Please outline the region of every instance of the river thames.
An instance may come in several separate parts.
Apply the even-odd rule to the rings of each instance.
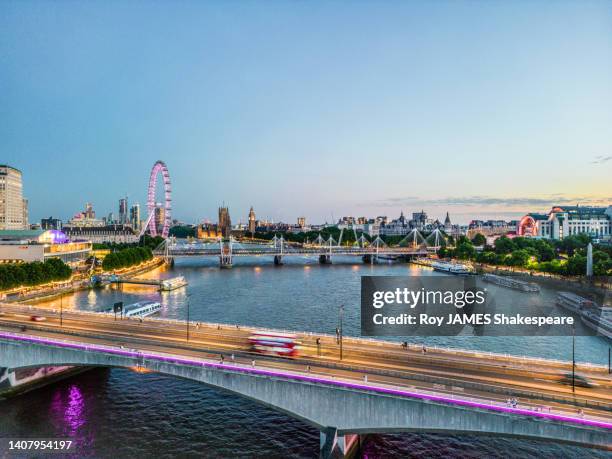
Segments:
[[[77,439],[78,449],[73,457],[318,457],[319,431],[305,423],[249,401],[196,383],[150,373],[144,374],[124,369],[95,369],[0,403],[0,431],[4,437],[69,437]],[[146,298],[162,302],[161,317],[185,319],[188,300],[191,321],[248,325],[333,334],[338,324],[338,307],[344,305],[344,334],[358,336],[360,328],[360,276],[365,275],[435,275],[430,269],[405,264],[365,265],[359,259],[340,261],[331,265],[319,265],[316,259],[287,259],[282,267],[275,266],[270,258],[239,259],[232,270],[219,270],[216,261],[198,259],[178,260],[174,268],[162,269],[139,277],[171,277],[183,274],[189,283],[188,287],[160,294],[150,287],[128,286],[78,292],[63,298],[64,309],[101,310],[118,301],[130,303]],[[415,433],[367,436],[363,450],[364,457],[610,457],[603,452],[542,442],[479,436],[456,436]],[[572,339],[567,337],[433,337],[413,338],[408,341],[434,346],[455,347],[556,359],[571,360]],[[608,363],[608,343],[600,337],[576,337],[576,357],[578,362]],[[504,289],[504,298],[519,310],[529,311],[535,296]],[[555,292],[542,289],[543,300],[554,301]],[[59,299],[40,304],[59,308]]]

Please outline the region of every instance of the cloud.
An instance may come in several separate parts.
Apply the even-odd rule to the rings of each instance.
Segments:
[[[537,207],[547,207],[555,205],[573,205],[577,204],[584,205],[607,205],[612,202],[612,197],[596,197],[553,195],[547,195],[542,197],[501,197],[479,196],[452,197],[429,199],[414,197],[396,197],[380,200],[373,203],[376,207],[419,206],[471,206],[481,207],[485,206],[522,207],[530,208]]]
[[[601,164],[609,161],[612,160],[612,155],[607,156],[599,155],[601,156],[597,156],[592,162],[594,164]]]

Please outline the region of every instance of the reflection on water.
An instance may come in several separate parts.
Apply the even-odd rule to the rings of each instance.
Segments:
[[[79,440],[82,455],[94,457],[161,457],[161,453],[174,457],[317,457],[319,437],[315,428],[247,400],[219,392],[196,383],[153,374],[141,374],[123,369],[97,369],[0,404],[0,431],[7,436],[70,436]],[[316,259],[286,260],[283,267],[275,267],[271,259],[257,258],[249,260],[237,259],[233,270],[219,270],[215,260],[178,260],[174,269],[161,269],[140,277],[171,277],[184,274],[189,283],[188,288],[161,293],[150,287],[128,286],[79,292],[63,299],[63,307],[90,310],[103,310],[119,300],[128,303],[144,299],[161,300],[163,317],[183,319],[186,315],[187,291],[190,295],[190,318],[195,321],[221,322],[333,333],[337,325],[339,305],[345,304],[344,327],[346,335],[359,335],[360,275],[433,275],[429,269],[406,265],[363,265],[359,261],[321,266]],[[594,451],[539,442],[485,437],[447,436],[423,434],[374,435],[365,442],[366,457],[549,457],[606,456]],[[496,352],[566,359],[571,358],[571,338],[563,337],[439,337],[411,339],[431,345],[452,346]],[[577,337],[577,360],[607,363],[608,344],[599,337]],[[517,308],[530,308],[532,299],[519,292],[503,292],[507,301],[514,301]],[[58,309],[60,299],[43,303]],[[542,295],[554,297],[554,292],[544,291]]]

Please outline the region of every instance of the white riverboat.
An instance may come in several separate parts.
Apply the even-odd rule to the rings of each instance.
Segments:
[[[581,314],[583,308],[588,307],[592,304],[594,304],[592,301],[570,292],[560,292],[557,297],[557,304],[562,307],[576,313]]]
[[[177,289],[189,284],[183,276],[179,276],[171,279],[162,280],[160,284],[160,291],[169,291]]]
[[[161,310],[161,303],[153,301],[142,301],[138,302],[124,306],[122,315],[125,317],[140,317],[140,318],[149,316],[158,312]],[[110,313],[114,313],[114,309],[112,307],[104,312]]]
[[[431,264],[432,268],[436,271],[443,272],[450,274],[461,275],[466,275],[471,273],[470,269],[466,266],[462,264],[442,261],[436,261]]]
[[[513,289],[525,292],[536,293],[540,293],[540,288],[537,284],[528,282],[513,278],[509,276],[502,276],[491,274],[483,274],[483,280],[490,283],[504,287]]]
[[[580,315],[582,322],[588,327],[596,331],[597,334],[607,337],[608,339],[612,339],[612,307],[608,306],[600,306],[590,300],[568,292],[560,292],[557,298],[557,304]]]

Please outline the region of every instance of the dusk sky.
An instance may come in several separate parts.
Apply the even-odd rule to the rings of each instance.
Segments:
[[[225,201],[235,222],[244,221],[252,204],[259,218],[292,221],[302,214],[315,223],[346,215],[394,217],[422,209],[442,220],[448,209],[454,222],[466,223],[470,218],[511,218],[530,211],[545,211],[553,204],[612,204],[612,1],[438,1],[326,1],[61,2],[9,1],[0,2],[0,162],[22,169],[25,195],[30,200],[30,222],[50,215],[66,219],[91,202],[100,216],[117,211],[117,199],[127,193],[131,202],[145,203],[150,166],[159,158],[168,164],[173,185],[173,217],[186,221],[215,220],[217,207]]]

